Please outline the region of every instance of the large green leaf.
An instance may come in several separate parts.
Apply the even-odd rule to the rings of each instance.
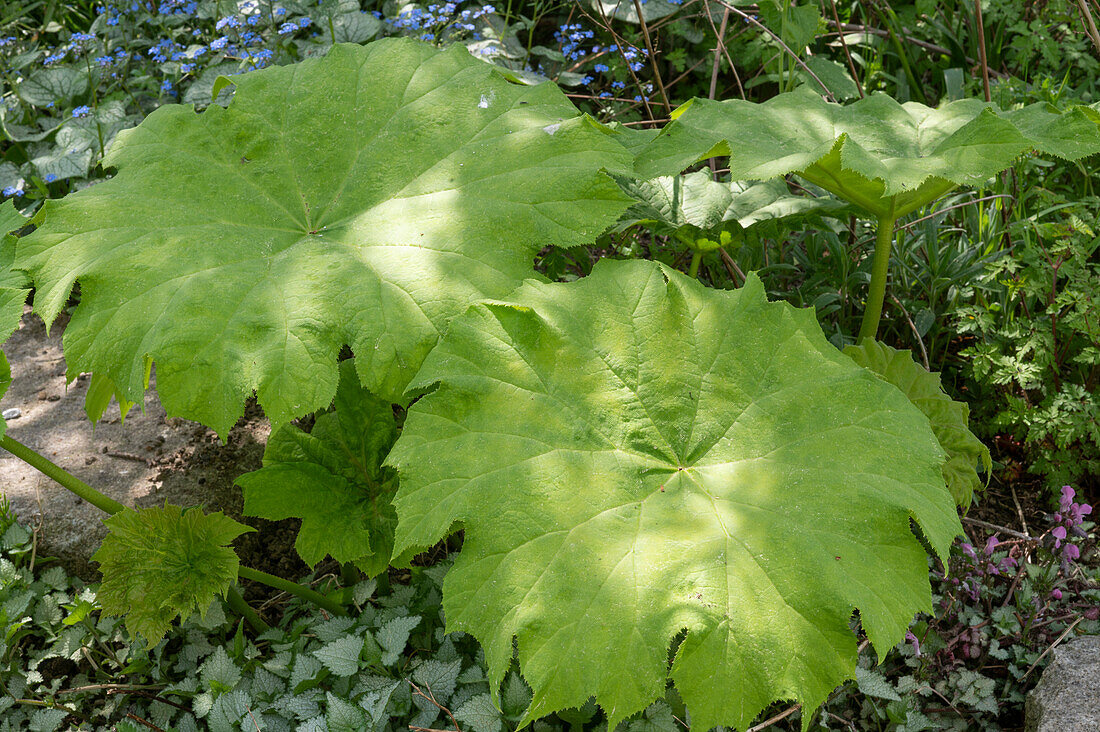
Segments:
[[[104,372],[132,402],[142,392],[145,355],[156,361],[158,390],[168,412],[198,420],[226,434],[252,390],[275,425],[330,404],[337,386],[337,357],[344,344],[352,346],[363,384],[395,402],[449,319],[476,298],[503,296],[532,271],[533,256],[546,244],[575,246],[593,240],[626,207],[624,196],[600,168],[624,171],[632,158],[612,137],[575,109],[554,85],[517,86],[458,46],[442,52],[409,39],[388,39],[364,46],[336,45],[326,57],[232,77],[237,91],[227,109],[214,105],[197,115],[190,106],[161,106],[136,128],[120,133],[104,164],[117,168],[117,176],[46,206],[41,227],[20,243],[17,261],[31,272],[38,290],[37,308],[49,322],[64,304],[74,281],[80,280],[82,297],[64,336],[69,370]]]
[[[448,628],[470,632],[484,645],[493,683],[499,683],[511,661],[515,636],[523,674],[535,692],[525,720],[584,703],[593,694],[609,715],[609,727],[663,695],[670,675],[700,730],[720,724],[743,728],[773,699],[798,699],[809,712],[854,671],[857,643],[848,626],[854,609],[880,656],[901,638],[916,611],[931,609],[926,554],[909,526],[912,518],[942,558],[961,526],[939,470],[944,456],[924,416],[901,394],[829,345],[811,311],[767,301],[757,277],[735,292],[711,290],[668,268],[648,261],[600,262],[590,276],[570,284],[525,283],[507,303],[482,303],[455,320],[411,387],[438,387],[412,406],[402,433],[387,461],[399,469],[397,552],[429,546],[460,526],[465,530],[464,546],[443,587]],[[668,646],[686,628],[669,673]]]
[[[909,351],[898,350],[868,338],[858,346],[850,345],[843,350],[845,354],[887,382],[899,388],[927,417],[946,457],[942,470],[945,481],[956,502],[962,507],[969,507],[975,491],[983,487],[983,482],[975,469],[980,462],[988,479],[993,468],[989,450],[969,429],[969,406],[963,402],[952,400],[943,390],[939,374],[930,372],[914,361]]]
[[[27,219],[15,207],[10,199],[0,205],[0,343],[4,342],[17,328],[23,312],[23,307],[29,293],[26,276],[21,272],[12,268],[16,239],[10,232],[18,231],[27,223]],[[5,394],[11,382],[10,366],[4,353],[0,350],[0,398]],[[6,421],[0,416],[0,437],[6,431]]]
[[[276,520],[294,517],[303,519],[295,547],[304,561],[312,566],[328,555],[341,562],[355,562],[369,575],[374,576],[389,567],[396,517],[392,504],[397,482],[392,470],[380,466],[398,434],[391,404],[372,395],[359,385],[352,362],[341,363],[341,376],[333,411],[318,416],[312,431],[308,434],[292,424],[275,431],[266,445],[263,468],[241,476],[236,482],[244,489],[246,514]]]
[[[717,101],[696,98],[676,111],[675,118],[637,159],[637,171],[642,178],[676,174],[698,160],[715,155],[729,155],[732,178],[760,180],[796,173],[878,218],[900,216],[926,204],[957,185],[979,185],[1029,151],[1075,160],[1100,151],[1100,117],[1095,110],[1080,106],[1063,113],[1041,103],[1006,112],[978,100],[959,100],[934,109],[917,103],[900,104],[884,94],[874,94],[848,106],[825,102],[818,94],[803,88],[759,104],[739,100]]]
[[[170,505],[136,510],[127,508],[105,520],[110,532],[92,558],[99,563],[103,578],[97,597],[106,613],[125,615],[128,630],[142,634],[152,645],[161,638],[178,614],[185,619],[195,612],[204,612],[216,595],[224,596],[237,577],[239,562],[234,550],[227,545],[240,535],[254,530],[219,513],[205,514],[198,508],[184,509]]]

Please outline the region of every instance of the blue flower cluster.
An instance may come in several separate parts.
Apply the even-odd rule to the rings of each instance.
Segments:
[[[631,72],[638,73],[644,69],[649,50],[629,45],[621,46],[616,43],[604,46],[599,43],[589,43],[596,39],[595,32],[578,23],[569,23],[559,26],[554,35],[566,60],[577,62],[570,71],[597,59],[607,59],[594,62],[591,68],[591,73],[584,75],[579,82],[584,86],[591,86],[596,80],[595,73],[612,77],[609,82],[610,90],[604,89],[595,95],[600,99],[611,99],[626,89],[627,81],[623,79],[613,78],[615,72],[612,64],[619,59],[624,61]],[[647,95],[652,92],[652,85],[646,82],[641,90]],[[638,94],[633,97],[634,102],[648,101],[648,97]]]
[[[442,4],[431,4],[424,8],[416,7],[403,11],[395,18],[385,20],[392,28],[404,32],[421,31],[418,36],[421,40],[432,42],[441,41],[454,41],[467,36],[475,40],[481,40],[481,36],[474,22],[495,11],[495,7],[491,5],[481,5],[474,8],[459,9],[460,2],[447,2]],[[376,11],[375,16],[379,18],[380,14]]]

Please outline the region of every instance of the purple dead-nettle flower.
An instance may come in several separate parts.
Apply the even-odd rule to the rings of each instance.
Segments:
[[[919,658],[921,655],[920,645],[919,641],[915,635],[911,631],[907,631],[905,636],[905,640],[909,642],[913,646],[914,655]]]
[[[1063,595],[1060,589],[1054,588],[1051,593],[1052,598],[1056,600],[1062,600]]]
[[[970,558],[976,560],[977,556],[973,546],[967,542],[963,542],[960,547],[964,554]]]

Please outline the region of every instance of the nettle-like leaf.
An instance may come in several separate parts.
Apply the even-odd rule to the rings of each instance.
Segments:
[[[99,563],[103,578],[97,597],[106,613],[126,616],[127,629],[142,634],[152,645],[161,638],[177,615],[187,618],[197,611],[203,614],[216,594],[224,596],[237,577],[239,563],[236,553],[228,544],[241,534],[254,530],[220,513],[204,514],[198,507],[186,510],[171,504],[145,509],[126,509],[104,520],[110,532],[92,558]]]
[[[663,695],[670,676],[700,729],[721,725],[743,728],[774,699],[798,699],[809,713],[856,667],[856,642],[848,625],[854,609],[880,656],[899,640],[916,612],[931,609],[926,553],[910,528],[912,519],[941,558],[962,528],[939,470],[944,456],[923,414],[901,394],[829,345],[811,311],[766,301],[762,283],[753,276],[740,291],[715,291],[655,262],[602,262],[589,277],[570,284],[525,283],[507,302],[481,303],[455,321],[410,388],[437,388],[414,404],[388,461],[399,469],[397,552],[431,545],[460,526],[466,531],[462,552],[443,583],[448,629],[471,632],[484,646],[494,688],[508,670],[516,637],[521,670],[535,693],[525,721],[596,698],[608,715],[608,728]],[[668,648],[686,630],[669,672]]]
[[[534,255],[546,244],[570,246],[588,243],[616,219],[627,203],[603,168],[624,173],[632,157],[604,129],[578,113],[556,86],[517,86],[458,46],[442,51],[408,39],[387,39],[364,46],[336,45],[326,57],[234,76],[236,91],[228,108],[214,105],[197,115],[190,106],[162,105],[137,128],[120,133],[103,164],[118,169],[114,178],[46,205],[39,229],[19,243],[18,264],[31,272],[38,291],[37,308],[51,322],[79,279],[83,295],[64,336],[69,370],[103,372],[131,402],[142,392],[146,355],[156,362],[158,390],[168,412],[201,421],[224,435],[242,412],[244,400],[253,391],[275,425],[330,404],[337,386],[337,357],[344,344],[353,347],[361,381],[375,393],[396,402],[448,320],[477,298],[503,296],[532,271]]]
[[[301,558],[312,567],[327,555],[341,562],[356,562],[370,577],[386,570],[389,564],[397,519],[391,502],[398,483],[393,470],[380,466],[398,434],[391,404],[376,397],[360,386],[352,362],[341,363],[341,379],[332,411],[319,415],[310,434],[291,424],[274,431],[266,446],[263,467],[236,479],[245,492],[245,514],[275,520],[295,517],[303,519],[295,545]]]
[[[959,100],[934,109],[914,102],[900,104],[884,94],[874,94],[847,106],[827,102],[811,90],[801,89],[758,104],[739,100],[717,101],[695,99],[675,111],[675,118],[637,159],[636,170],[642,178],[676,174],[699,159],[728,154],[733,178],[762,180],[795,173],[863,209],[870,217],[894,219],[929,203],[958,185],[979,185],[1029,151],[1074,160],[1100,151],[1100,113],[1083,106],[1062,113],[1043,103],[1005,112],[978,100]]]
[[[963,402],[952,400],[943,390],[939,374],[930,372],[914,361],[909,351],[895,349],[879,342],[868,339],[859,345],[848,345],[843,352],[857,363],[899,389],[925,414],[946,456],[942,469],[946,484],[957,504],[969,508],[975,491],[983,487],[983,482],[975,469],[980,462],[988,479],[992,470],[992,462],[989,450],[969,429],[969,406]]]
[[[758,183],[714,181],[708,171],[696,171],[682,176],[665,176],[645,180],[623,177],[615,177],[623,191],[636,201],[620,218],[618,226],[620,230],[639,223],[652,227],[656,233],[671,234],[685,229],[706,232],[725,230],[738,233],[766,221],[785,221],[791,224],[820,216],[839,215],[848,210],[848,205],[829,196],[816,198],[791,194],[782,180],[770,180]]]

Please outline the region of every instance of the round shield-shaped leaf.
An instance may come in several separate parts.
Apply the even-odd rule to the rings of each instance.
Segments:
[[[337,357],[344,344],[352,347],[361,379],[375,394],[396,401],[449,319],[479,297],[501,297],[532,272],[533,257],[546,244],[570,246],[591,242],[625,208],[626,200],[600,168],[625,169],[631,156],[592,120],[582,117],[554,85],[517,86],[458,46],[443,51],[406,39],[389,39],[364,46],[337,45],[323,58],[233,76],[236,92],[228,108],[212,105],[199,115],[189,106],[161,106],[134,130],[122,132],[104,162],[117,176],[46,206],[41,227],[18,245],[18,265],[30,270],[38,290],[37,307],[48,322],[64,304],[75,280],[81,283],[81,301],[64,335],[69,372],[101,371],[133,402],[142,391],[146,356],[156,362],[156,386],[168,411],[228,432],[253,389],[274,424],[331,404],[337,385]]]
[[[1100,152],[1100,113],[1083,106],[1062,113],[1043,103],[1005,112],[978,100],[959,100],[934,109],[914,102],[900,104],[885,94],[873,94],[848,106],[825,102],[819,95],[804,88],[758,104],[740,100],[715,101],[696,98],[673,113],[675,118],[636,159],[637,172],[644,177],[676,174],[697,160],[716,155],[729,155],[732,178],[755,180],[797,173],[875,217],[897,217],[926,204],[957,185],[977,185],[1011,165],[1019,156],[1029,151],[1074,160]]]
[[[755,276],[740,291],[716,291],[654,262],[601,262],[589,277],[570,284],[527,283],[506,302],[476,305],[455,321],[412,385],[438,388],[414,404],[389,460],[399,468],[397,552],[430,545],[461,525],[465,546],[443,585],[448,627],[470,632],[482,642],[494,683],[508,670],[516,638],[521,670],[535,693],[525,719],[584,704],[591,695],[607,711],[609,728],[663,695],[670,674],[700,730],[720,724],[744,729],[761,709],[776,699],[798,699],[809,712],[854,671],[857,653],[850,623],[854,610],[880,655],[900,639],[916,612],[931,609],[926,553],[910,526],[913,520],[941,557],[962,527],[940,473],[943,455],[925,417],[899,391],[853,363],[827,342],[811,311],[768,302]],[[686,630],[669,673],[668,647]]]

